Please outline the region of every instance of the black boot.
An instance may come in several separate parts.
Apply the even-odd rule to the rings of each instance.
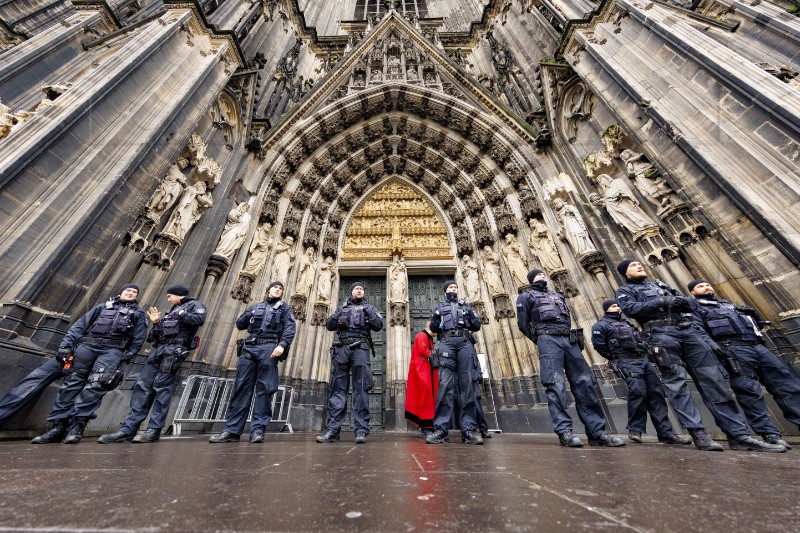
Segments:
[[[67,444],[77,444],[81,441],[83,432],[88,421],[86,420],[79,420],[77,419],[72,422],[67,431],[67,434],[62,443]]]
[[[729,447],[733,450],[756,451],[779,453],[785,453],[787,450],[784,446],[761,441],[750,435],[740,435],[728,438]]]
[[[127,442],[133,440],[133,435],[127,433],[121,430],[114,432],[114,433],[103,435],[97,439],[97,443],[103,444],[110,443]]]
[[[440,429],[436,429],[433,433],[428,434],[425,439],[427,444],[435,444],[444,442],[448,440],[448,433]]]
[[[363,444],[367,442],[367,437],[366,433],[362,432],[357,432],[355,435],[355,443],[359,444]]]
[[[688,445],[692,444],[692,440],[684,437],[681,437],[673,433],[670,433],[663,436],[658,437],[659,443],[671,444]]]
[[[221,433],[214,435],[209,438],[209,443],[217,443],[238,442],[240,439],[240,435],[235,434],[225,431],[221,432]]]
[[[605,434],[601,434],[593,437],[589,437],[589,444],[593,446],[618,447],[625,446],[625,443],[620,437],[612,436]]]
[[[161,429],[147,429],[144,433],[136,436],[132,441],[134,443],[152,443],[157,441],[160,439]]]
[[[487,430],[480,430],[480,433],[481,437],[485,439],[492,438],[491,432]]]
[[[36,444],[43,444],[59,442],[63,439],[66,434],[69,423],[67,419],[62,419],[54,421],[52,427],[46,432],[32,440],[31,443]]]
[[[561,446],[572,447],[583,447],[583,442],[570,431],[566,431],[558,434]]]
[[[781,438],[781,435],[777,434],[766,434],[762,437],[765,442],[775,445],[780,445],[784,446],[788,451],[791,447],[786,441]]]
[[[327,430],[324,434],[316,437],[316,443],[329,443],[341,440],[338,432],[335,432],[331,430]]]
[[[480,445],[485,444],[481,436],[472,431],[467,431],[462,434],[462,443],[464,443]]]
[[[706,451],[724,451],[722,445],[711,439],[705,431],[701,429],[696,429],[694,430],[689,430],[690,435],[694,444],[699,450]]]

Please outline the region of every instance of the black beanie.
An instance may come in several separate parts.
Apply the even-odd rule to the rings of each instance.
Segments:
[[[608,310],[611,306],[616,304],[616,300],[605,300],[602,304],[602,308],[605,314]]]
[[[167,294],[184,297],[189,295],[189,289],[185,285],[179,284],[169,287],[166,291]]]
[[[120,293],[126,290],[127,289],[131,288],[135,290],[139,293],[140,289],[138,285],[134,284],[126,284],[125,286],[124,284],[120,290]]]
[[[702,279],[694,279],[687,284],[687,288],[690,293],[692,293],[691,292],[695,286],[701,283],[708,283],[706,280]]]
[[[626,273],[629,265],[633,262],[635,261],[631,259],[624,259],[624,260],[620,262],[617,266],[617,270],[623,277],[627,277]]]
[[[530,284],[532,284],[536,276],[541,273],[544,273],[544,271],[539,269],[534,269],[530,271],[529,271],[527,275],[527,279]]]
[[[444,282],[443,287],[444,292],[447,292],[447,288],[451,285],[459,285],[453,280],[448,280]]]
[[[284,286],[282,282],[278,281],[272,281],[269,285],[267,289],[268,292],[272,287],[277,286],[282,287],[280,288],[284,289]]]
[[[355,288],[360,286],[360,287],[364,288],[364,286],[363,282],[355,282],[351,284],[351,293]]]

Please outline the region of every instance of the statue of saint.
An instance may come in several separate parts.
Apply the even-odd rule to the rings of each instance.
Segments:
[[[227,216],[227,221],[216,249],[212,254],[223,257],[230,261],[243,243],[247,233],[251,219],[250,211],[250,206],[247,202],[243,202],[238,206],[232,209]]]
[[[318,303],[325,303],[330,302],[330,298],[333,281],[336,275],[337,270],[332,257],[328,256],[320,267],[319,277],[319,281],[317,289],[317,299]]]
[[[206,192],[206,182],[199,181],[192,186],[187,187],[164,229],[161,234],[173,236],[182,242],[188,232],[206,210],[213,206],[213,199],[211,195]]]
[[[272,244],[271,234],[270,236],[272,225],[266,222],[258,228],[250,246],[250,254],[242,271],[243,274],[247,274],[254,277],[258,275],[263,267]]]
[[[661,214],[673,207],[684,204],[672,190],[658,170],[642,154],[626,149],[619,156],[626,165],[628,176],[632,178],[637,189],[648,201],[658,208],[657,214]]]
[[[604,206],[616,223],[633,233],[635,233],[658,226],[641,208],[639,203],[625,181],[619,178],[613,178],[607,174],[600,174],[597,178],[597,183],[602,196],[595,193],[589,196],[593,205]]]
[[[484,249],[482,264],[483,278],[488,288],[489,292],[492,297],[505,293],[500,270],[499,256],[487,245]]]
[[[513,281],[517,287],[527,285],[527,275],[528,269],[523,251],[519,242],[513,234],[506,234],[505,239],[506,243],[502,250],[503,256],[512,276]]]
[[[182,170],[188,167],[189,162],[186,158],[181,158],[174,164],[170,166],[167,173],[159,186],[146,205],[147,210],[158,220],[165,212],[172,207],[180,196],[186,184],[186,180]]]
[[[548,273],[565,268],[564,267],[556,247],[549,234],[548,228],[543,221],[534,218],[529,221],[530,233],[529,242],[529,246],[537,258],[543,270]]]
[[[472,302],[480,301],[480,294],[481,296],[479,274],[477,264],[473,261],[471,259],[469,255],[464,255],[462,259],[463,263],[462,270],[462,274],[464,278],[467,301]]]
[[[561,225],[561,230],[560,234],[561,238],[566,239],[573,251],[576,257],[589,253],[597,251],[590,239],[589,232],[576,207],[570,204],[565,203],[562,199],[556,198],[552,204]]]
[[[300,294],[307,297],[309,296],[314,280],[315,269],[314,267],[315,259],[314,255],[316,250],[312,247],[308,247],[304,255],[301,256],[299,260],[297,281],[295,285],[294,294]]]
[[[294,241],[293,237],[287,235],[283,240],[275,246],[275,256],[273,260],[271,276],[270,281],[280,281],[285,284],[296,255],[292,249]]]
[[[395,257],[394,261],[389,270],[389,287],[390,285],[389,299],[390,303],[408,303],[407,284],[407,269],[404,260],[401,258]]]

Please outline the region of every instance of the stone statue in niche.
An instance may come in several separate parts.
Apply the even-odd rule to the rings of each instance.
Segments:
[[[605,147],[605,151],[613,158],[618,158],[619,154],[618,150],[620,145],[624,139],[625,135],[621,127],[617,124],[613,124],[606,129],[601,135],[601,141]]]
[[[500,266],[499,257],[488,245],[484,247],[484,251],[482,263],[483,279],[486,284],[490,294],[493,297],[502,294],[506,292],[504,288],[500,271]]]
[[[303,255],[300,257],[298,267],[298,274],[293,293],[302,295],[307,298],[310,294],[311,288],[313,284],[315,271],[314,265],[315,261],[315,249],[312,247],[308,247]]]
[[[320,268],[319,277],[319,281],[317,289],[317,301],[324,303],[330,302],[330,298],[333,281],[336,275],[337,270],[332,257],[327,256]]]
[[[529,246],[538,259],[541,266],[548,274],[564,268],[556,247],[549,234],[548,228],[543,221],[536,219],[531,219],[529,222],[530,231]]]
[[[619,156],[626,165],[628,176],[632,178],[637,189],[649,201],[657,208],[657,215],[660,217],[672,208],[684,205],[667,183],[657,168],[640,153],[625,149]]]
[[[563,240],[567,241],[576,257],[591,253],[597,252],[590,238],[588,230],[580,214],[575,206],[568,204],[559,198],[556,198],[552,204],[561,226],[559,237]]]
[[[513,234],[507,234],[505,237],[505,244],[502,249],[503,256],[512,276],[512,279],[516,287],[527,285],[527,275],[528,269],[524,254],[520,244]]]
[[[402,258],[395,257],[394,261],[389,270],[389,288],[390,286],[389,298],[391,303],[408,303],[407,284],[407,270],[405,262]]]
[[[242,273],[254,277],[258,275],[263,267],[272,244],[271,233],[272,224],[266,222],[260,226],[257,230],[250,247],[250,253]]]
[[[280,281],[285,284],[289,273],[296,255],[292,249],[294,242],[293,237],[287,235],[283,240],[275,246],[275,255],[273,262],[270,281]]]
[[[593,205],[604,206],[615,222],[634,234],[658,226],[643,210],[628,185],[623,179],[613,178],[607,174],[601,174],[596,178],[600,194],[592,193],[589,198]]]
[[[243,202],[238,207],[232,208],[227,217],[227,221],[216,249],[212,255],[223,257],[230,262],[243,243],[247,233],[251,219],[250,210],[250,206],[247,202]]]
[[[174,237],[182,243],[188,232],[206,210],[213,206],[213,199],[210,193],[206,193],[206,183],[201,180],[185,190],[165,227],[162,234]]]
[[[467,297],[467,301],[471,303],[472,302],[480,301],[481,292],[480,289],[480,282],[478,268],[476,263],[472,261],[469,255],[464,255],[462,259],[463,263],[462,270],[462,274],[464,278]]]
[[[147,212],[156,220],[159,220],[164,213],[173,206],[181,194],[186,184],[186,179],[182,170],[188,167],[189,162],[186,158],[181,158],[174,164],[170,166],[167,173],[159,186],[146,205]]]

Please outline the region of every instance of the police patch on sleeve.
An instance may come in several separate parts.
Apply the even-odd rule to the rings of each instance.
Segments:
[[[198,308],[200,309],[196,309],[196,313],[199,314],[203,314],[205,313],[205,309],[203,308]]]

